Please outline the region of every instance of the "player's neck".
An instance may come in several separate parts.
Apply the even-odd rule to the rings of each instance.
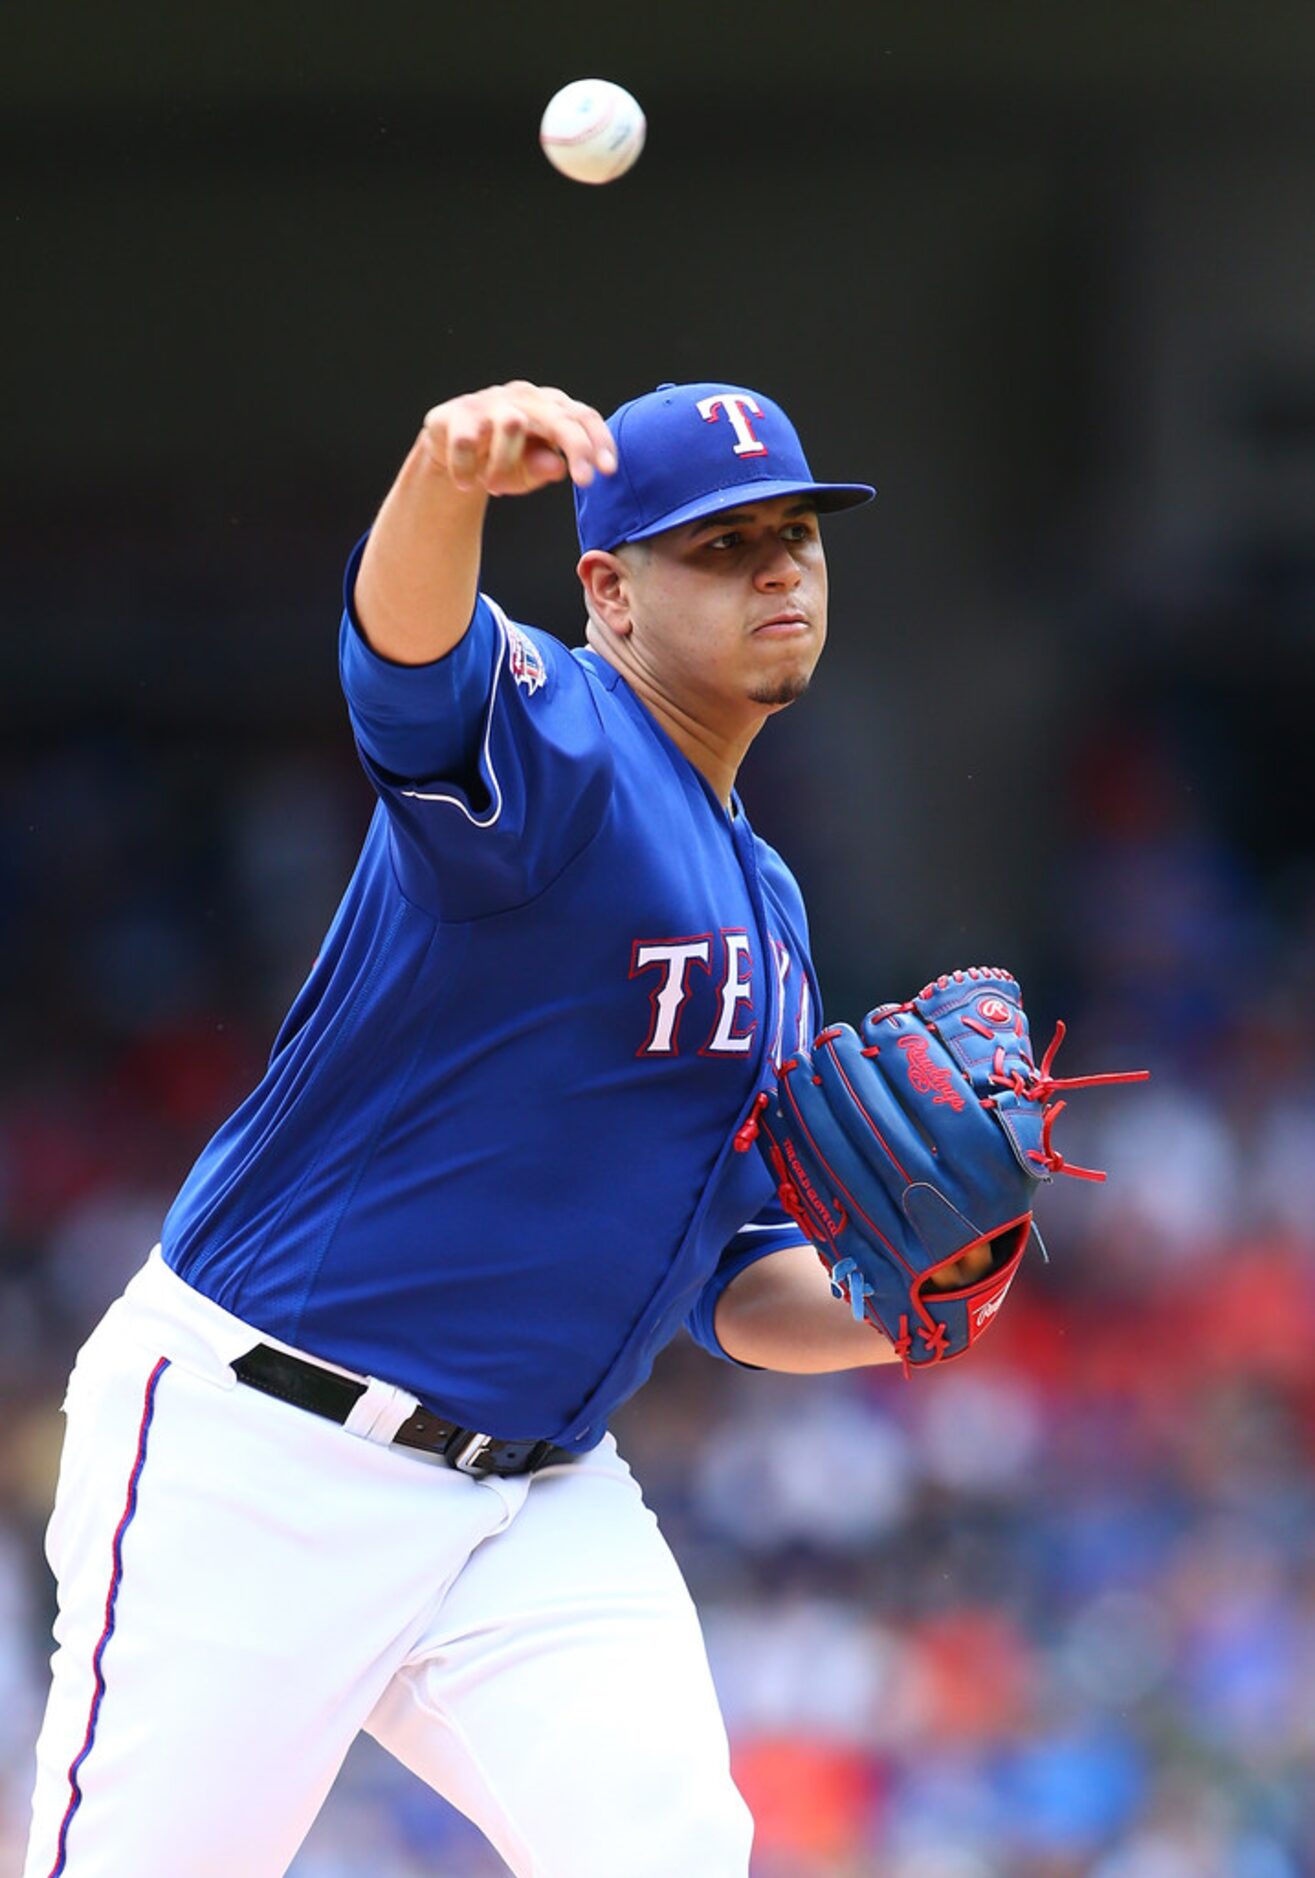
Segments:
[[[731,714],[711,701],[692,704],[676,700],[656,678],[624,655],[629,643],[589,631],[589,644],[620,673],[630,688],[685,757],[701,773],[725,808],[730,811],[734,785],[744,756],[772,709],[750,704]]]
[[[732,794],[742,761],[763,720],[761,716],[742,736],[729,738],[710,729],[697,719],[657,695],[648,695],[631,681],[636,694],[687,759],[704,777],[728,813],[732,807]]]

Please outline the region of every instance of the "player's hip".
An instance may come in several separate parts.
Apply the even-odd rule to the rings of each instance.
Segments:
[[[451,1440],[442,1437],[443,1422],[404,1390],[292,1346],[230,1312],[186,1282],[165,1263],[158,1245],[78,1352],[65,1407],[87,1389],[141,1391],[160,1362],[173,1373],[166,1393],[172,1402],[186,1394],[199,1418],[214,1422],[221,1438],[247,1426],[270,1438],[290,1465],[295,1458],[327,1471],[340,1483],[348,1472],[381,1473],[410,1484],[432,1473],[499,1488],[503,1502],[512,1510],[520,1504],[528,1477],[572,1467],[630,1477],[609,1436],[578,1460],[542,1443],[488,1442],[476,1431],[458,1429]]]

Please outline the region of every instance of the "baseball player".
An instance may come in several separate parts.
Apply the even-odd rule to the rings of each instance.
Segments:
[[[682,1324],[715,1355],[800,1373],[882,1362],[893,1348],[844,1308],[748,1138],[782,1058],[812,1037],[820,1010],[798,885],[752,828],[733,786],[742,756],[768,717],[804,693],[827,632],[827,585],[819,516],[868,500],[868,486],[817,482],[786,414],[766,396],[724,383],[661,386],[604,419],[564,393],[518,381],[433,408],[347,575],[339,657],[351,725],[378,802],[354,875],[257,1087],[218,1131],[183,1184],[155,1251],[77,1356],[48,1554],[60,1588],[52,1688],[41,1737],[26,1878],[273,1878],[287,1869],[356,1734],[363,1728],[479,1825],[515,1873],[542,1878],[745,1878],[751,1840],[689,1595],[606,1425]],[[571,651],[477,591],[489,498],[525,495],[568,476],[575,488],[588,645]]]

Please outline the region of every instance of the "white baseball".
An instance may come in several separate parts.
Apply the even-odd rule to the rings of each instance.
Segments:
[[[645,143],[646,119],[635,98],[625,88],[604,79],[587,78],[570,82],[551,97],[540,124],[540,143],[549,161],[563,174],[581,183],[604,184],[624,174],[637,159]]]

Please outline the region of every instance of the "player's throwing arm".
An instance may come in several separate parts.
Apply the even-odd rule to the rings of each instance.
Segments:
[[[400,665],[426,664],[450,651],[467,629],[476,599],[484,517],[489,497],[525,495],[569,477],[580,488],[617,467],[614,441],[600,413],[562,391],[518,380],[459,396],[434,406],[378,515],[357,576],[356,602],[360,623],[374,649]]]

